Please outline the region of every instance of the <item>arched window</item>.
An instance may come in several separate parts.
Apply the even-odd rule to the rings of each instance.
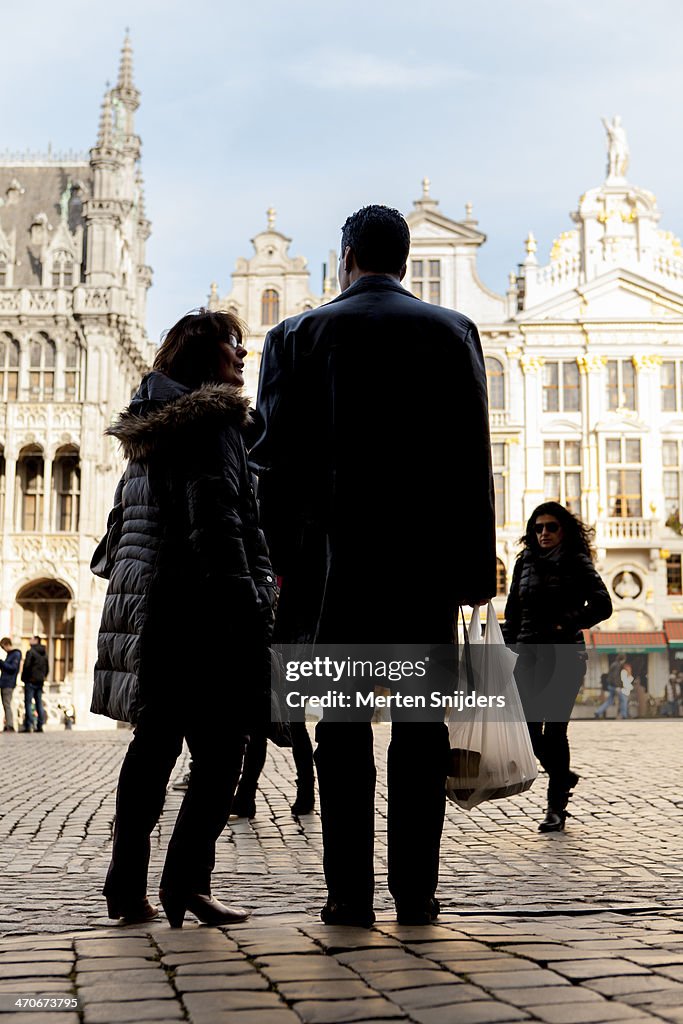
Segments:
[[[0,334],[0,401],[14,401],[18,398],[19,364],[20,351],[18,342],[7,334]]]
[[[43,334],[39,334],[32,339],[29,345],[29,397],[33,400],[49,400],[53,398],[54,392],[55,345]]]
[[[57,451],[53,465],[54,515],[54,528],[56,532],[77,532],[79,524],[80,498],[80,467],[78,450],[72,446],[65,446]]]
[[[261,323],[266,326],[277,324],[280,318],[279,313],[279,293],[274,289],[270,288],[265,290],[262,295],[261,308]]]
[[[81,350],[78,344],[74,341],[67,341],[65,348],[65,353],[64,396],[66,401],[78,401],[80,390],[80,366]]]
[[[42,531],[44,492],[44,461],[42,449],[38,446],[32,445],[22,449],[19,455],[16,472],[17,482],[17,507],[16,526],[18,531],[33,532]]]
[[[73,284],[74,265],[73,256],[68,252],[61,250],[53,252],[52,259],[52,287],[71,287]]]
[[[30,637],[38,635],[46,646],[50,667],[49,679],[56,683],[63,682],[73,668],[74,623],[71,607],[72,595],[64,585],[55,580],[45,579],[27,585],[18,592],[16,598],[19,613],[16,618],[20,625],[22,650],[28,648]]]
[[[497,557],[496,562],[496,596],[503,596],[507,594],[507,575],[505,566],[501,559]]]
[[[489,403],[489,408],[492,410],[500,411],[505,409],[505,373],[503,365],[499,360],[492,357],[485,357],[485,365],[488,383]]]
[[[9,260],[7,255],[4,251],[0,251],[0,287],[5,286],[8,282],[8,268]]]

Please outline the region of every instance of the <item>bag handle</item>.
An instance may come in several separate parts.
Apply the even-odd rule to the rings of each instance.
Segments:
[[[460,605],[460,612],[462,620],[463,630],[463,651],[468,689],[470,692],[475,689],[474,674],[473,670],[470,645],[471,645],[469,633],[464,616],[464,609]]]

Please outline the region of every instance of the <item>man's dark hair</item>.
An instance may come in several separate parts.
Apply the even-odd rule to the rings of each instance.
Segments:
[[[410,232],[406,221],[399,211],[382,205],[369,205],[351,215],[342,227],[342,255],[348,246],[352,249],[359,269],[368,272],[398,274],[406,263],[410,246]]]

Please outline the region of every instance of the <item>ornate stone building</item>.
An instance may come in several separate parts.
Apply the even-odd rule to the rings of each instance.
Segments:
[[[661,695],[668,670],[683,653],[683,611],[681,509],[683,490],[683,248],[671,231],[659,229],[660,214],[653,194],[628,182],[628,145],[618,117],[608,125],[608,170],[605,182],[582,195],[570,226],[553,241],[547,264],[539,264],[536,239],[529,233],[524,260],[511,275],[505,296],[489,291],[477,274],[477,254],[486,240],[467,203],[462,221],[444,215],[425,178],[422,193],[407,216],[413,238],[405,285],[423,300],[456,308],[473,318],[480,327],[489,378],[493,460],[497,495],[500,613],[525,522],[534,507],[547,497],[559,500],[596,527],[598,567],[611,589],[615,614],[587,639],[594,655],[588,682],[596,688],[611,655],[623,650],[654,696]],[[268,230],[254,237],[255,257],[238,261],[232,292],[222,301],[213,287],[211,303],[232,306],[254,329],[249,385],[255,391],[260,353],[269,324],[333,297],[338,285],[328,271],[323,296],[311,295],[304,261],[287,257],[288,240],[274,230],[271,210]]]
[[[23,651],[34,632],[46,638],[51,668],[45,696],[52,720],[58,719],[58,703],[74,704],[79,724],[107,724],[87,713],[104,586],[88,571],[92,551],[103,530],[120,467],[113,444],[102,435],[113,414],[125,404],[153,355],[145,331],[145,305],[152,272],[145,262],[145,245],[151,229],[144,210],[139,141],[133,124],[140,97],[134,84],[130,40],[125,38],[116,85],[105,93],[96,142],[88,156],[12,154],[0,156],[0,633],[20,640]]]
[[[245,364],[245,385],[252,396],[256,393],[261,355],[266,334],[270,328],[284,318],[301,313],[333,298],[338,292],[336,277],[336,252],[330,252],[328,262],[323,269],[323,288],[321,296],[311,291],[309,270],[304,256],[291,257],[288,250],[292,240],[275,229],[276,212],[272,207],[267,210],[267,228],[251,239],[254,253],[250,258],[238,258],[232,277],[232,289],[225,297],[219,297],[217,283],[212,283],[208,303],[209,309],[227,309],[239,316],[249,326],[248,345],[249,352]]]

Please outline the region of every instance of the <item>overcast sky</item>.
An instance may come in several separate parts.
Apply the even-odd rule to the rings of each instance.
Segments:
[[[107,79],[115,81],[124,29],[131,27],[136,83],[143,93],[136,127],[142,138],[147,210],[153,229],[147,257],[154,270],[148,325],[152,339],[188,309],[205,302],[213,279],[225,295],[236,257],[251,254],[250,237],[265,227],[267,206],[277,207],[277,227],[293,239],[291,253],[308,257],[314,292],[320,289],[322,263],[338,242],[340,226],[348,212],[369,202],[384,202],[408,211],[426,174],[445,214],[459,218],[469,200],[488,240],[480,254],[480,274],[490,287],[504,292],[509,270],[523,258],[523,239],[531,228],[539,240],[539,258],[546,260],[553,237],[571,226],[568,216],[583,191],[604,181],[606,148],[600,116],[621,113],[631,146],[630,180],[655,192],[662,211],[661,227],[683,234],[681,103],[683,99],[683,4],[678,0],[481,0],[373,0],[327,3],[309,0],[253,0],[249,3],[175,0],[126,0],[93,6],[91,0],[36,1],[3,5],[0,33],[0,149],[88,149],[95,141],[100,103]]]

